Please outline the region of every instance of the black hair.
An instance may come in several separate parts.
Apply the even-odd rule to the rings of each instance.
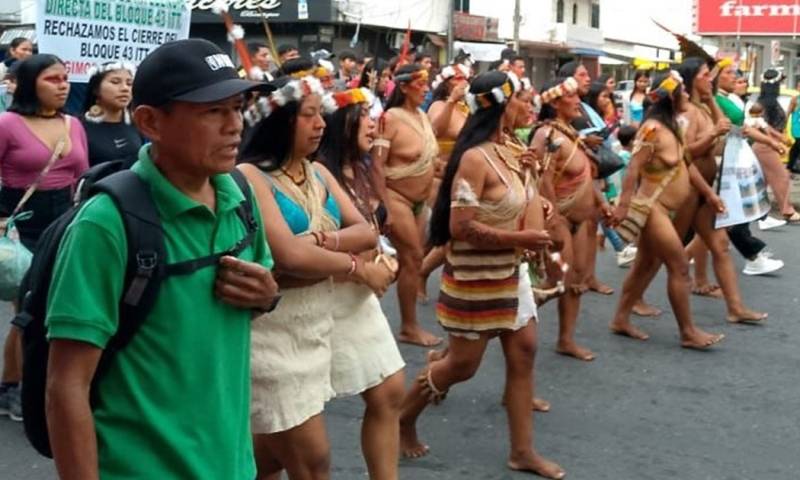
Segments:
[[[64,65],[63,61],[59,57],[49,54],[36,54],[18,63],[17,72],[17,87],[14,93],[12,104],[7,110],[23,116],[29,116],[36,115],[40,109],[40,102],[37,93],[37,79],[42,72],[51,66],[59,64]]]
[[[763,116],[765,121],[773,128],[782,133],[786,125],[787,117],[786,113],[778,102],[778,98],[780,93],[780,83],[772,83],[762,82],[759,96],[757,102],[762,105],[764,112]]]
[[[117,70],[109,70],[96,73],[90,77],[86,90],[86,95],[83,106],[82,113],[86,113],[90,109],[96,104],[99,94],[99,89],[102,82],[110,73],[122,70],[129,71],[126,69],[122,68]],[[101,65],[105,66],[113,62],[108,62]]]
[[[338,53],[337,56],[339,59],[341,61],[349,59],[355,61],[357,61],[358,57],[354,51],[350,50],[343,50]]]
[[[507,60],[511,61],[518,55],[516,51],[512,48],[506,48],[501,51],[501,54],[500,59],[503,60]]]
[[[688,95],[692,96],[695,78],[703,66],[707,66],[706,62],[704,59],[697,57],[691,57],[684,60],[678,67],[678,71],[683,79],[683,85]],[[661,83],[653,81],[653,86],[656,87]]]
[[[257,123],[243,143],[240,153],[240,162],[254,164],[265,171],[273,171],[282,167],[289,159],[293,145],[296,120],[300,105],[299,101],[290,101],[280,108],[273,110],[271,114]],[[278,88],[284,87],[293,78],[284,76],[271,83]]]
[[[25,37],[16,37],[10,41],[9,48],[11,49],[15,49],[19,47],[21,45],[26,42],[28,42],[32,44],[31,40]]]
[[[372,194],[368,163],[359,148],[358,143],[359,128],[364,105],[358,102],[339,109],[335,112],[324,117],[326,126],[318,152],[318,156],[341,185],[352,187],[345,189],[349,196],[354,194],[364,201],[368,201]],[[352,180],[346,177],[344,171],[348,165],[351,169],[353,176]]]
[[[505,59],[500,59],[490,63],[488,69],[490,71],[495,71],[499,69],[506,61]]]
[[[598,100],[600,95],[606,92],[606,86],[605,82],[596,81],[591,83],[590,88],[584,100],[588,105],[598,113],[602,115],[603,114],[602,110],[598,107]]]
[[[398,82],[386,104],[385,110],[403,105],[405,101],[405,96],[400,87],[400,82]],[[395,77],[405,74],[409,74],[423,70],[423,67],[417,64],[409,64],[399,68],[396,73]]]
[[[522,61],[527,63],[526,57],[525,57],[521,55],[515,55],[509,59],[509,62],[512,64],[518,61]]]
[[[418,52],[415,56],[414,61],[414,63],[418,63],[427,58],[433,59],[433,57],[430,53],[423,51],[422,52]]]
[[[301,57],[288,60],[282,63],[280,70],[281,75],[285,76],[294,74],[295,73],[303,71],[312,70],[315,65],[313,61],[307,58]]]
[[[500,127],[501,119],[506,107],[506,103],[497,103],[492,95],[488,95],[491,105],[470,115],[457,138],[445,172],[433,210],[430,222],[430,242],[435,246],[445,245],[451,239],[450,226],[450,209],[453,180],[459,168],[461,159],[466,151],[488,141]],[[504,72],[491,71],[480,75],[473,80],[470,88],[471,92],[476,94],[490,92],[493,88],[502,86],[509,78]]]
[[[248,54],[251,56],[255,55],[262,49],[268,48],[266,44],[259,42],[248,42],[247,45]]]
[[[581,67],[582,63],[576,60],[574,60],[566,63],[559,68],[557,76],[566,78],[570,77],[574,77],[579,67]]]
[[[634,75],[633,84],[633,88],[630,95],[629,99],[633,99],[633,96],[636,92],[636,85],[637,81],[641,78],[650,78],[650,75],[648,71],[644,70],[637,70]]]
[[[671,96],[665,96],[654,102],[647,109],[642,123],[651,119],[657,121],[669,129],[674,135],[679,143],[683,142],[677,119],[679,113],[675,107],[676,103],[680,101],[681,95],[685,87],[682,83],[673,91]],[[668,72],[658,74],[654,79],[654,85],[660,85],[672,73]]]
[[[370,72],[375,71],[376,78],[379,82],[380,77],[384,70],[389,69],[389,65],[386,61],[376,58],[374,58],[367,62],[363,68],[359,82],[360,87],[369,88],[369,76]]]
[[[543,101],[538,117],[539,122],[542,122],[546,120],[551,120],[557,118],[557,112],[554,106],[550,103],[544,103]],[[557,78],[549,81],[544,84],[541,89],[541,92],[545,92],[550,89],[559,85],[564,82],[568,78],[562,77]]]
[[[622,125],[617,132],[617,137],[620,143],[624,147],[628,147],[631,143],[635,137],[637,133],[637,129],[635,127],[628,125]]]
[[[278,46],[278,55],[283,55],[289,52],[294,50],[299,51],[298,47],[292,44],[282,44]]]

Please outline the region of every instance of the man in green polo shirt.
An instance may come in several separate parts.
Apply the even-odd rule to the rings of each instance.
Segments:
[[[96,388],[97,400],[92,411],[89,401],[90,386],[100,355],[118,326],[118,307],[127,260],[127,239],[121,217],[110,197],[100,194],[87,202],[68,229],[60,246],[48,299],[47,327],[50,344],[47,414],[52,448],[60,479],[252,480],[255,476],[249,421],[250,382],[249,375],[250,324],[254,310],[268,309],[278,290],[271,276],[272,259],[256,212],[259,227],[254,242],[237,257],[223,257],[220,264],[163,280],[154,307],[128,345],[117,353]],[[256,85],[239,78],[230,59],[212,43],[195,39],[168,43],[154,51],[141,65],[134,81],[134,119],[139,130],[153,142],[143,148],[133,169],[150,187],[164,230],[168,263],[205,257],[229,249],[247,235],[247,227],[235,211],[245,197],[228,172],[234,168],[242,129],[242,95]]]

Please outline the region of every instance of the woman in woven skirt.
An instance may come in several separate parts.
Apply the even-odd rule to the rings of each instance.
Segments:
[[[540,249],[552,244],[546,232],[532,229],[522,230],[530,192],[523,183],[524,167],[506,144],[503,133],[526,106],[513,95],[517,88],[512,78],[501,72],[490,72],[475,78],[467,98],[472,114],[460,134],[445,173],[431,221],[431,232],[434,245],[448,245],[437,311],[438,322],[449,332],[449,347],[447,355],[431,362],[421,373],[404,400],[401,422],[401,448],[404,456],[423,457],[429,449],[417,438],[416,421],[427,405],[441,401],[450,387],[472,377],[480,364],[490,338],[499,335],[506,359],[507,371],[506,389],[511,448],[507,464],[510,469],[530,471],[548,478],[562,478],[565,472],[556,464],[543,458],[533,448],[532,389],[533,363],[536,341],[534,321],[518,317],[519,264],[521,251],[528,249]]]
[[[275,261],[276,277],[283,296],[275,310],[252,321],[251,370],[252,387],[251,420],[259,478],[277,478],[276,473],[285,467],[290,479],[321,480],[329,478],[330,452],[322,412],[325,404],[335,393],[331,378],[333,356],[331,343],[335,308],[339,303],[332,277],[365,284],[381,295],[395,275],[383,265],[364,261],[355,254],[375,249],[377,236],[329,171],[309,158],[318,148],[324,129],[322,99],[324,92],[319,81],[311,76],[298,78],[286,77],[273,83],[279,88],[256,103],[246,114],[254,130],[240,153],[244,164],[239,166],[253,186],[264,219],[265,229]]]
[[[362,396],[366,406],[362,423],[361,444],[370,478],[378,480],[396,480],[398,476],[398,422],[404,391],[403,360],[377,297],[367,286],[351,281],[334,282],[333,290],[336,300],[332,308],[333,326],[331,345],[333,352],[331,378],[336,397]],[[365,87],[328,94],[324,99],[326,127],[318,155],[364,218],[368,220],[376,235],[386,217],[386,211],[370,183],[368,151],[371,147],[375,124],[369,115],[371,105],[376,99]],[[396,271],[396,261],[376,248],[362,253],[364,262],[383,263]]]

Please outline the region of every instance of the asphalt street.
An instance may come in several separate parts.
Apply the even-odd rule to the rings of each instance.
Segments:
[[[787,480],[800,478],[800,347],[800,289],[796,280],[800,277],[800,226],[767,232],[755,231],[788,266],[773,276],[739,278],[747,304],[771,313],[764,326],[734,326],[726,324],[724,305],[720,300],[693,297],[692,304],[696,322],[704,329],[726,333],[723,343],[708,353],[679,349],[676,326],[665,296],[665,277],[662,271],[646,295],[649,301],[668,311],[658,318],[636,320],[652,336],[648,342],[638,342],[608,334],[607,326],[618,296],[585,295],[577,339],[598,354],[596,362],[583,363],[554,353],[557,320],[554,303],[540,309],[539,348],[536,367],[538,395],[553,403],[552,412],[536,415],[536,445],[543,454],[559,462],[568,472],[568,478],[579,480],[751,480]],[[528,478],[504,468],[508,449],[506,417],[500,403],[505,368],[498,343],[493,342],[475,379],[452,389],[444,404],[429,409],[421,419],[420,434],[432,451],[425,459],[401,461],[401,478],[417,480],[464,479],[497,480]],[[359,398],[332,401],[325,411],[332,443],[333,479],[364,479],[367,473],[359,449],[359,428],[364,406]],[[55,479],[52,462],[37,455],[26,443],[20,425],[0,418],[0,479]],[[598,277],[618,288],[627,271],[616,267],[611,251],[598,254]],[[424,349],[402,345],[409,381],[423,365]],[[399,321],[394,291],[382,301],[394,329]],[[432,304],[420,307],[420,316],[428,327],[436,330]],[[431,280],[429,295],[435,296],[436,284]],[[741,270],[742,258],[734,252],[736,264]],[[6,305],[0,315],[10,315]],[[8,328],[3,321],[2,337]]]

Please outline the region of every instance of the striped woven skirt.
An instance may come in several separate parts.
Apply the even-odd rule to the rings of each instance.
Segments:
[[[458,332],[478,332],[496,330],[513,329],[517,320],[519,271],[515,269],[508,278],[491,279],[460,280],[455,278],[453,266],[446,261],[442,274],[440,294],[436,309],[438,321],[445,329]]]

